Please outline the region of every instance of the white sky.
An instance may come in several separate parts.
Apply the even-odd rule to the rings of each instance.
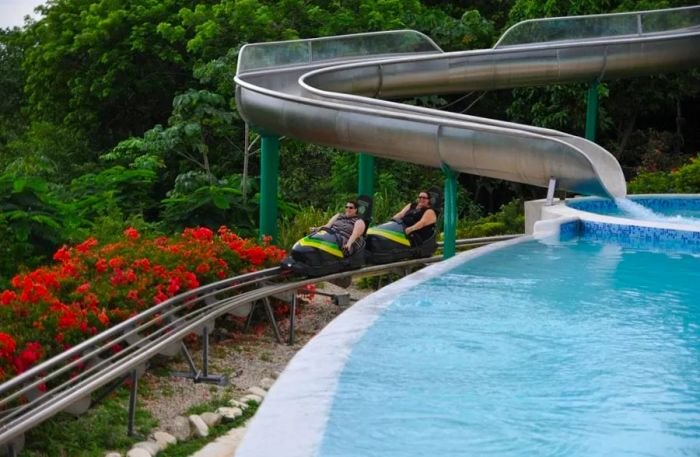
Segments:
[[[4,28],[16,26],[22,26],[24,22],[24,16],[29,15],[35,18],[37,18],[33,11],[34,8],[44,3],[44,0],[0,0],[0,28]]]

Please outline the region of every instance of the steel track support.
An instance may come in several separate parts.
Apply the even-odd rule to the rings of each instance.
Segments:
[[[261,172],[259,222],[259,237],[262,241],[263,236],[271,236],[273,245],[277,240],[278,233],[277,220],[277,207],[279,159],[279,137],[262,134],[261,137]]]
[[[371,155],[360,152],[358,162],[358,194],[373,197],[374,190],[375,157]]]
[[[444,190],[444,233],[443,256],[446,259],[455,255],[456,251],[457,196],[457,180],[458,172],[453,171],[446,163],[442,163],[442,170],[445,177]]]
[[[596,135],[599,99],[598,98],[598,81],[594,81],[590,86],[587,92],[587,106],[586,115],[585,138],[593,142],[595,141]]]
[[[298,297],[297,291],[295,289],[290,309],[290,314],[289,318],[290,320],[288,345],[294,345],[295,329],[295,317],[297,305]]]
[[[131,381],[129,402],[128,417],[128,424],[127,433],[129,437],[134,436],[135,417],[136,409],[136,402],[138,381],[137,370],[133,370],[131,373]]]
[[[210,375],[208,371],[209,337],[208,327],[204,326],[202,330],[202,370],[198,370],[192,357],[184,342],[181,342],[181,351],[190,370],[189,372],[173,372],[172,376],[192,379],[194,383],[201,383],[214,384],[222,386],[228,384],[228,380],[226,376],[218,375]]]

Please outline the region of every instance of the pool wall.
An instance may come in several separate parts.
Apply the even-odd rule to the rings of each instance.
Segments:
[[[696,253],[700,252],[700,226],[668,221],[647,221],[592,213],[585,210],[610,208],[614,205],[614,201],[597,197],[583,197],[564,201],[558,200],[551,206],[546,206],[546,200],[526,201],[526,233],[540,237],[552,231],[551,225],[555,227],[567,222],[569,235],[591,240],[605,240],[636,248],[647,247]],[[700,196],[695,194],[687,194],[667,195],[634,195],[632,200],[651,209],[700,209]]]
[[[425,268],[387,286],[359,301],[340,315],[304,346],[290,362],[268,393],[263,403],[252,420],[244,438],[236,453],[236,457],[308,457],[316,455],[322,439],[340,375],[354,345],[374,322],[380,314],[398,295],[463,263],[490,252],[533,239],[527,235],[516,239],[496,243],[459,254],[451,259]]]

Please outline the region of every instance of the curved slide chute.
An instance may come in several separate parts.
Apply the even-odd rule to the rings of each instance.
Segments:
[[[653,11],[545,19],[521,22],[507,31],[493,49],[444,53],[432,40],[416,31],[393,31],[294,41],[245,45],[240,51],[236,82],[238,110],[246,121],[260,131],[381,157],[436,167],[446,165],[457,171],[546,187],[554,177],[558,188],[577,193],[615,198],[626,196],[626,186],[622,170],[613,155],[593,142],[553,130],[408,105],[390,100],[416,96],[578,82],[599,81],[682,70],[700,65],[700,6]]]

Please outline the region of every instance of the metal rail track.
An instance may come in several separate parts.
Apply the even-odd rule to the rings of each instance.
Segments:
[[[307,285],[359,275],[368,276],[394,271],[408,272],[413,268],[442,260],[442,255],[367,267],[320,277],[283,282],[290,275],[278,267],[233,277],[192,290],[167,300],[67,350],[0,385],[0,456],[4,451],[12,457],[23,444],[23,434],[61,411],[67,411],[77,414],[90,407],[91,395],[99,391],[104,396],[131,378],[131,393],[129,413],[129,433],[133,431],[137,380],[151,358],[159,354],[172,355],[182,352],[191,369],[193,382],[220,382],[222,378],[208,375],[207,368],[208,337],[215,319],[244,306],[262,302],[276,330],[269,297],[293,291],[292,306],[290,310],[290,343],[294,333],[294,313],[297,301],[297,291]],[[198,371],[183,341],[184,337],[193,332],[203,334],[203,370]],[[473,247],[513,238],[521,235],[507,235],[456,241],[459,247]],[[123,349],[116,351],[116,345],[125,345]],[[23,397],[29,400],[23,404],[18,404]],[[49,383],[51,387],[41,391]]]

